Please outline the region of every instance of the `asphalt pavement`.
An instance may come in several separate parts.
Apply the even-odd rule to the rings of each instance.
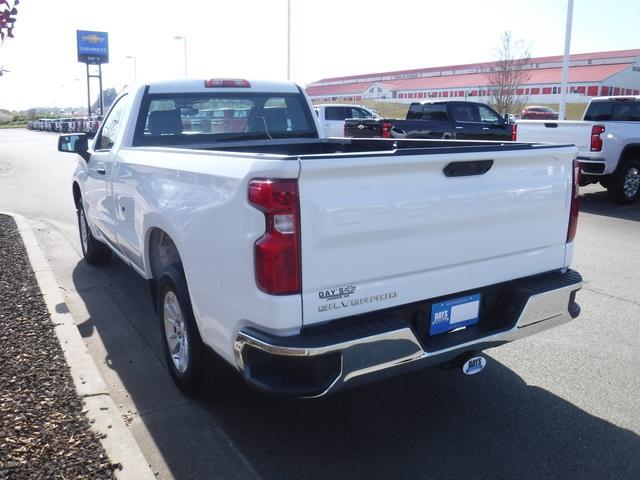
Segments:
[[[610,203],[604,190],[592,185],[583,189],[574,265],[586,281],[578,297],[583,312],[575,322],[487,352],[488,366],[481,374],[468,378],[457,371],[429,369],[317,400],[297,400],[264,395],[243,387],[221,398],[193,401],[182,396],[171,383],[160,353],[160,333],[144,281],[117,259],[105,267],[92,267],[81,261],[70,179],[77,160],[71,155],[56,152],[56,135],[22,130],[0,130],[0,210],[16,212],[28,218],[54,271],[68,307],[122,413],[158,478],[195,479],[222,478],[306,479],[451,478],[476,479],[521,478],[640,479],[640,371],[637,367],[640,337],[640,205],[621,206]]]

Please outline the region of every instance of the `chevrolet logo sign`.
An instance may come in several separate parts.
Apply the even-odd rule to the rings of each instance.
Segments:
[[[356,127],[361,130],[365,128],[366,128],[364,124],[360,124]]]
[[[92,35],[83,36],[82,39],[84,41],[95,44],[96,43],[100,43],[104,41],[104,38],[94,34],[90,34]]]

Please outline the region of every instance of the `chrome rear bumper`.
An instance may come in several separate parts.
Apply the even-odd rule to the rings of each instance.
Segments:
[[[351,386],[414,369],[446,363],[462,355],[507,343],[565,323],[578,316],[580,309],[575,300],[575,292],[581,288],[582,278],[576,271],[566,271],[518,286],[518,295],[525,295],[521,308],[513,313],[513,320],[509,320],[505,328],[486,334],[479,333],[475,337],[462,342],[436,349],[430,348],[420,341],[412,325],[403,319],[394,317],[391,311],[389,318],[378,318],[369,322],[309,335],[302,334],[294,337],[277,337],[249,329],[238,332],[235,344],[237,366],[249,382],[266,390],[305,396],[319,396]]]

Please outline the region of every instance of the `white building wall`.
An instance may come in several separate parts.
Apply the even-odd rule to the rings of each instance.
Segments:
[[[603,85],[609,85],[615,87],[619,87],[640,90],[640,65],[634,65],[606,79],[603,83]]]

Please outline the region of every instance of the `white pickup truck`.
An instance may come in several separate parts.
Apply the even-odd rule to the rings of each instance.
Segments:
[[[607,189],[611,199],[619,203],[633,203],[640,195],[640,97],[598,97],[591,100],[585,111],[582,121],[532,120],[520,120],[517,124],[517,140],[523,142],[545,142],[576,145],[578,149],[578,160],[581,165],[581,185],[600,183]]]
[[[342,104],[321,104],[314,107],[315,112],[319,120],[323,135],[327,137],[345,137],[344,133],[345,119],[350,118],[369,118],[376,119],[380,118],[376,112],[360,105]]]
[[[569,321],[580,313],[574,296],[581,286],[581,276],[570,268],[578,212],[576,147],[465,141],[321,138],[313,107],[301,89],[293,83],[216,79],[154,83],[126,91],[116,99],[90,147],[84,134],[61,135],[57,149],[81,155],[71,190],[77,211],[84,260],[96,265],[107,261],[113,252],[149,281],[160,323],[168,368],[176,383],[187,393],[223,388],[229,371],[236,369],[249,383],[271,391],[310,397],[423,366],[459,364],[466,373],[476,373],[486,364],[479,352]],[[214,125],[191,121],[203,112],[219,109],[241,111]]]

